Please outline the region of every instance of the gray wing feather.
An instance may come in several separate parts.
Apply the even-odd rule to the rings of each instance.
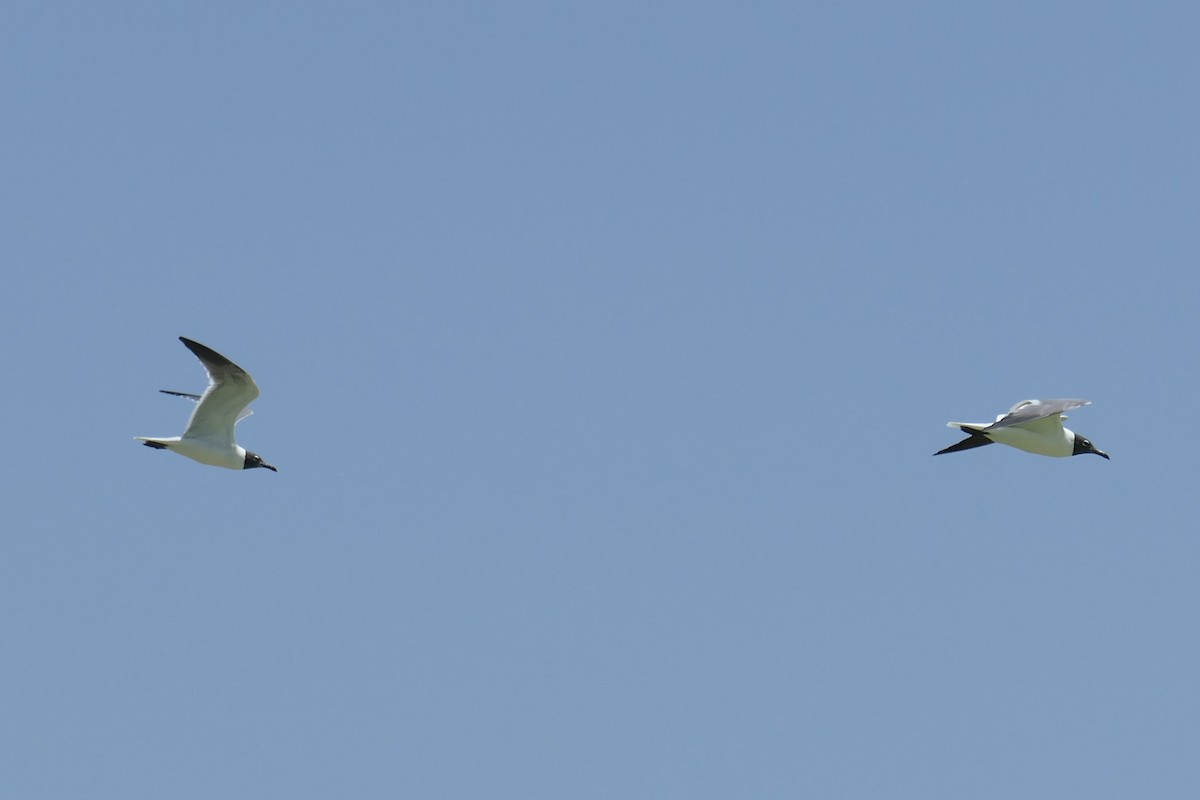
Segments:
[[[1014,405],[1010,411],[995,422],[989,428],[1013,426],[1031,422],[1058,414],[1090,404],[1090,400],[1082,399],[1053,399],[1049,400],[1027,400]]]

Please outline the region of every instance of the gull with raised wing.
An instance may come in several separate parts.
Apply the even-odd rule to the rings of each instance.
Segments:
[[[182,436],[165,438],[134,437],[148,447],[169,450],[204,464],[237,470],[263,468],[276,472],[277,468],[265,462],[258,454],[248,451],[236,443],[234,433],[235,424],[252,413],[247,407],[260,393],[252,377],[233,362],[204,345],[184,337],[179,337],[182,342],[203,364],[210,380],[207,390],[200,396],[183,392],[160,390],[164,393],[189,398],[197,403]]]
[[[1090,440],[1064,427],[1062,423],[1068,418],[1064,412],[1088,405],[1090,401],[1082,399],[1054,399],[1050,400],[1024,400],[1013,406],[1007,414],[999,415],[994,423],[972,423],[948,422],[948,426],[960,429],[969,434],[968,438],[935,453],[937,455],[970,449],[996,442],[1029,452],[1046,456],[1063,457],[1092,453],[1109,460],[1109,455],[1095,447]]]

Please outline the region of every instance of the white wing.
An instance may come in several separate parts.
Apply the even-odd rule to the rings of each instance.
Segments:
[[[1054,399],[1052,400],[1026,400],[1014,405],[1007,414],[1000,417],[989,428],[1021,425],[1027,427],[1042,420],[1047,420],[1044,424],[1036,427],[1060,426],[1063,412],[1090,404],[1090,400],[1080,399]]]
[[[204,366],[209,376],[210,384],[199,400],[196,408],[191,416],[182,438],[206,440],[216,445],[230,447],[234,446],[234,427],[242,412],[259,394],[259,389],[250,375],[231,361],[205,346],[181,336],[181,341],[195,354]]]
[[[191,400],[195,403],[200,402],[201,396],[196,394],[167,390],[160,390],[161,393],[185,398]],[[248,406],[240,413],[235,421],[235,424],[246,418],[254,413]]]

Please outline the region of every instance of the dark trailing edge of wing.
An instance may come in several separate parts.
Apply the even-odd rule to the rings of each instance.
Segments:
[[[968,438],[935,453],[937,455],[962,451],[994,443],[993,441],[983,434],[971,432]]]

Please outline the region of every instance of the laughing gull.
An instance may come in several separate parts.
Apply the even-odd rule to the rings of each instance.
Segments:
[[[1098,449],[1086,438],[1062,426],[1067,417],[1063,412],[1089,405],[1090,401],[1082,399],[1054,399],[1050,400],[1024,400],[1013,406],[1008,413],[998,416],[994,423],[971,423],[949,422],[947,426],[961,429],[969,434],[968,438],[935,453],[937,455],[965,450],[997,442],[1040,455],[1063,457],[1091,453],[1109,459],[1110,455]]]
[[[166,438],[134,437],[148,447],[169,450],[204,464],[239,470],[261,467],[276,472],[277,468],[267,463],[258,455],[236,444],[234,436],[234,425],[252,413],[246,407],[259,396],[259,389],[250,375],[231,361],[207,347],[184,337],[179,337],[183,344],[197,356],[207,371],[210,382],[203,396],[160,389],[163,393],[193,399],[197,405],[182,436]]]

